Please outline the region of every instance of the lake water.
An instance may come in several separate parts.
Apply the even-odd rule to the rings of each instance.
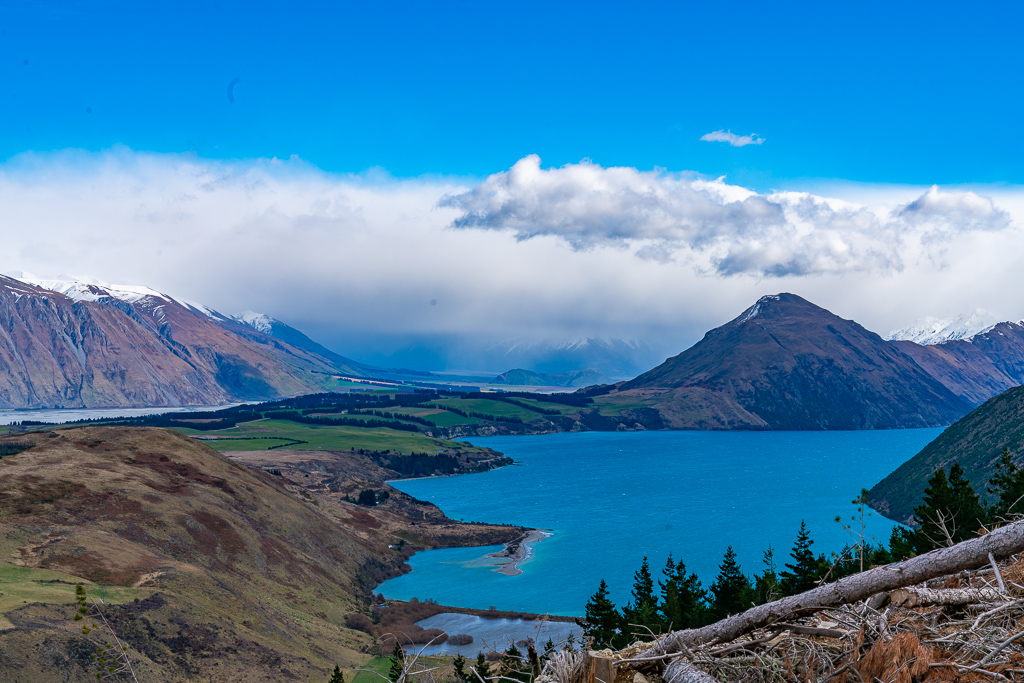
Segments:
[[[489,472],[449,477],[391,482],[410,495],[433,502],[454,519],[512,524],[553,530],[554,536],[536,544],[533,559],[521,566],[522,575],[504,576],[473,561],[499,547],[442,549],[418,553],[409,560],[414,571],[383,583],[377,590],[392,599],[417,597],[455,606],[580,616],[602,578],[607,579],[614,602],[620,606],[628,600],[633,574],[647,555],[657,579],[670,551],[710,585],[727,546],[732,544],[747,575],[762,571],[762,552],[772,544],[779,569],[786,562],[801,521],[806,520],[816,551],[839,551],[853,539],[834,519],[839,514],[847,520],[856,511],[851,502],[861,489],[871,487],[935,438],[942,429],[903,430],[831,432],[704,432],[700,431],[604,432],[477,438],[469,439],[473,444],[493,448],[513,458],[518,464]],[[868,518],[868,535],[886,543],[894,523],[875,513]]]
[[[437,628],[449,634],[466,634],[473,637],[473,642],[465,645],[453,645],[447,642],[439,645],[410,646],[410,650],[428,655],[435,654],[461,655],[474,660],[480,651],[505,651],[511,642],[532,639],[540,652],[549,639],[556,645],[563,644],[571,633],[578,642],[581,638],[581,629],[573,623],[550,621],[530,621],[515,619],[493,619],[457,613],[441,613],[416,623],[426,629]]]
[[[35,410],[8,410],[0,411],[0,425],[9,425],[16,422],[31,421],[59,424],[88,419],[111,419],[157,415],[171,412],[178,413],[195,412],[215,410],[243,405],[236,403],[217,406],[193,407],[123,408],[91,409],[57,409]]]

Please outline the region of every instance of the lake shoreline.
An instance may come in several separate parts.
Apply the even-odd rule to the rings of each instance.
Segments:
[[[541,529],[528,529],[520,538],[515,541],[506,544],[503,550],[483,556],[493,560],[495,565],[495,571],[506,576],[515,576],[523,574],[521,566],[531,560],[534,554],[533,545],[553,536],[551,530]]]

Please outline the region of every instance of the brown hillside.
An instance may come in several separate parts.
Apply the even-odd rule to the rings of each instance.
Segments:
[[[146,680],[304,680],[324,678],[334,663],[353,664],[368,637],[343,628],[344,615],[366,608],[363,596],[381,579],[400,570],[401,556],[378,549],[356,529],[346,528],[288,489],[285,480],[235,463],[194,440],[171,431],[143,428],[94,427],[24,435],[14,438],[32,444],[27,450],[0,459],[0,562],[58,571],[108,585],[150,587],[152,596],[123,607],[109,606],[107,611],[130,646]],[[5,615],[16,628],[0,632],[0,680],[52,681],[57,670],[63,680],[90,680],[87,643],[71,623],[72,608],[29,604]],[[72,586],[69,582],[67,603],[73,602]]]
[[[0,408],[214,405],[240,400],[261,399],[322,390],[329,374],[341,370],[356,374],[360,371],[230,321],[220,323],[169,298],[148,296],[131,303],[104,296],[95,302],[81,301],[0,275]]]

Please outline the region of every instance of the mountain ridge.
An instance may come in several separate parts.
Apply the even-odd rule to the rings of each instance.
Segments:
[[[678,392],[699,392],[717,404],[716,410],[728,409],[749,428],[792,429],[853,429],[923,427],[948,424],[970,410],[971,406],[930,375],[903,351],[852,321],[843,319],[792,293],[764,296],[731,321],[708,332],[701,341],[657,367],[615,387],[617,393]],[[691,417],[669,426],[688,428]]]

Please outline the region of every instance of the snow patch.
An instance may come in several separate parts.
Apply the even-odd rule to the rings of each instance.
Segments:
[[[273,324],[278,321],[272,317],[265,314],[252,311],[245,311],[239,314],[230,317],[239,322],[255,329],[260,332],[268,335],[272,333]]]
[[[903,328],[891,332],[883,338],[890,341],[903,340],[910,341],[923,345],[933,345],[954,340],[969,340],[992,329],[999,322],[994,315],[982,309],[978,309],[970,313],[964,313],[954,318],[943,318],[929,317],[923,318]]]
[[[59,275],[55,278],[46,278],[19,271],[7,275],[21,282],[59,293],[78,301],[99,302],[105,299],[112,298],[134,304],[147,301],[152,303],[161,302],[153,308],[159,309],[166,303],[175,303],[195,312],[217,321],[225,320],[224,316],[205,305],[174,297],[145,286],[137,285],[112,284],[90,277],[80,277],[64,274]]]

